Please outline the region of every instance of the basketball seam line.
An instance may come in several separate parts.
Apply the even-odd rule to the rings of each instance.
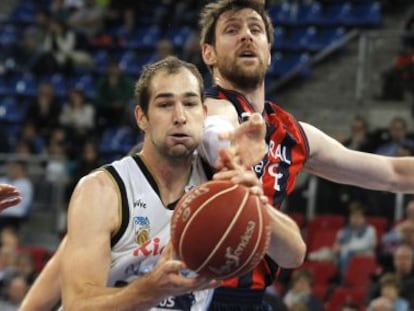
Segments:
[[[218,249],[227,237],[234,226],[236,222],[246,205],[247,200],[249,196],[249,192],[247,190],[242,200],[241,205],[242,207],[240,208],[224,233],[222,237],[218,242],[215,247],[207,258],[196,271],[197,272],[204,268],[211,258],[214,256]]]
[[[179,253],[181,256],[183,252],[182,250],[183,246],[183,242],[187,231],[194,217],[199,214],[204,207],[211,201],[213,200],[220,195],[232,191],[239,186],[235,185],[230,188],[221,191],[217,193],[204,202],[195,212],[189,219],[186,224],[183,230],[182,231],[179,241]]]

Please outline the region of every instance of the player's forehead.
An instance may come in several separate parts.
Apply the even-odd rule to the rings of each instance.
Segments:
[[[254,22],[259,23],[264,25],[264,23],[263,19],[259,13],[253,9],[249,8],[241,8],[237,9],[233,9],[223,12],[219,17],[217,21],[217,28],[219,27],[223,27],[228,24],[231,23],[235,23],[240,22],[238,23],[249,22]]]
[[[150,88],[150,94],[151,100],[159,98],[167,94],[171,97],[197,97],[201,100],[199,81],[195,75],[189,70],[185,68],[181,68],[177,71],[173,72],[169,72],[166,70],[161,70],[155,74],[151,81]]]

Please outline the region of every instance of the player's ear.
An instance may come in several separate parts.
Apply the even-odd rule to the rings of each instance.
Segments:
[[[215,50],[213,46],[209,44],[202,44],[201,46],[201,50],[204,63],[208,66],[211,66],[215,64],[216,62],[216,55]]]
[[[145,132],[148,122],[146,115],[142,109],[140,105],[136,105],[134,113],[135,113],[135,116],[137,124],[140,129]]]

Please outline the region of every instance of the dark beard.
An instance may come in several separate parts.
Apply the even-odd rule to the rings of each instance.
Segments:
[[[241,65],[224,64],[220,70],[222,76],[227,80],[241,89],[246,90],[254,90],[263,83],[267,68],[261,63],[252,73],[247,73],[239,66]]]

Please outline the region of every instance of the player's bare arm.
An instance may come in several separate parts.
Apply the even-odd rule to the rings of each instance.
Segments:
[[[330,137],[311,125],[305,123],[301,123],[310,145],[310,155],[305,167],[308,172],[335,182],[354,185],[365,188],[379,190],[397,192],[414,192],[414,157],[407,157],[395,158],[360,152],[348,149],[334,139]]]

